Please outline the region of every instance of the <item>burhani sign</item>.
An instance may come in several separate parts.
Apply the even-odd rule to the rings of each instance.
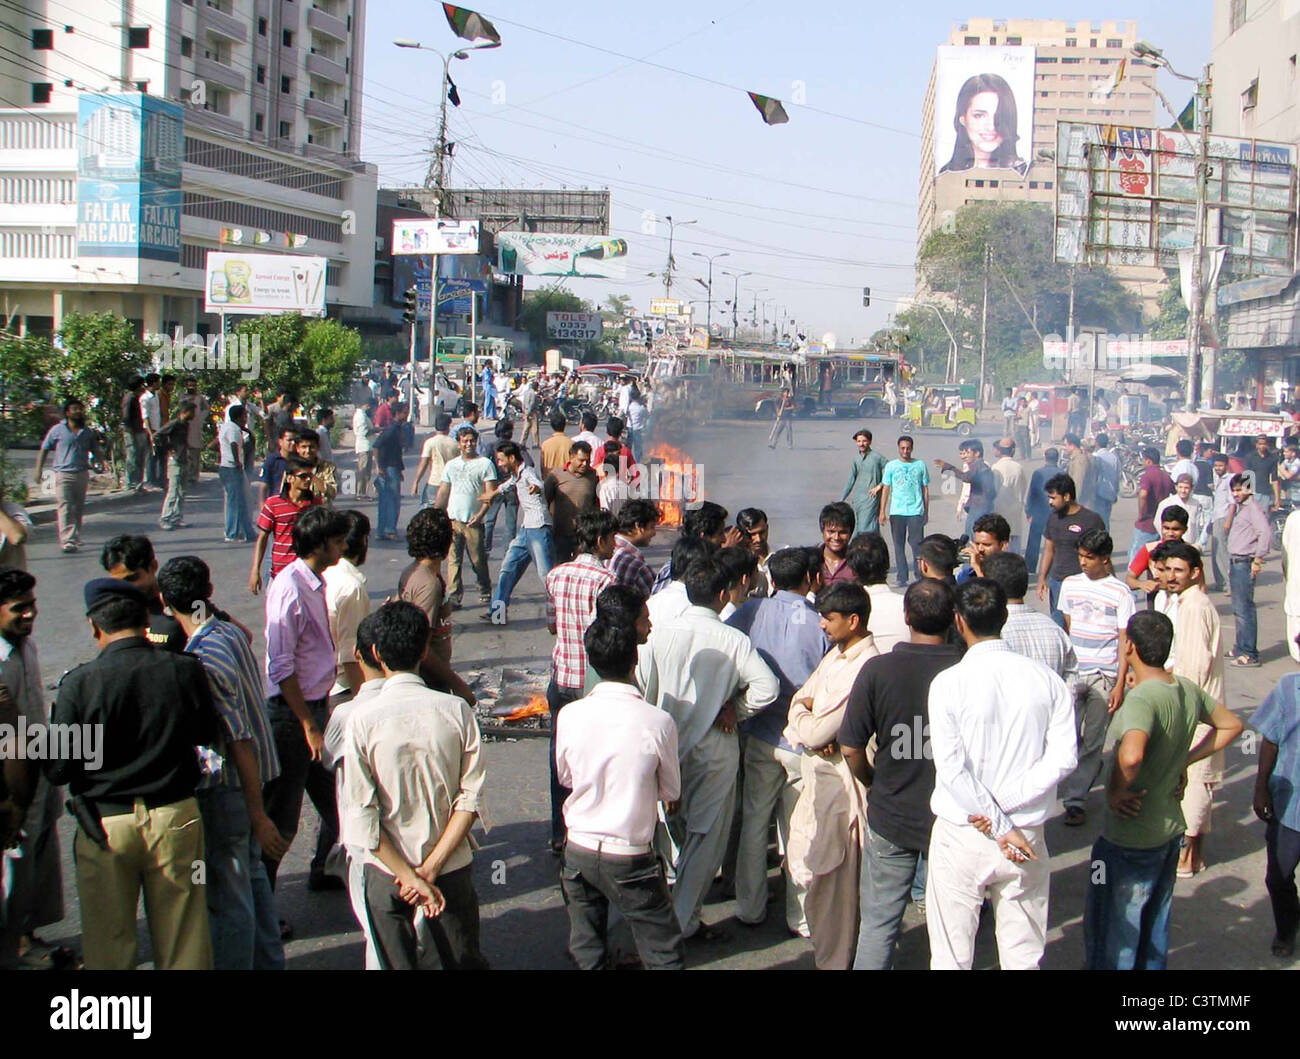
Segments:
[[[238,371],[242,380],[249,381],[260,377],[260,337],[256,335],[211,334],[206,337],[196,334],[184,334],[178,329],[174,337],[156,333],[146,334],[144,341],[146,349],[153,354],[159,372],[194,374],[205,371]]]

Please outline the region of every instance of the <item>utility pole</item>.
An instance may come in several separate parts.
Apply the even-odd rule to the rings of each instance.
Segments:
[[[1211,67],[1207,64],[1197,85],[1196,113],[1199,129],[1196,169],[1196,210],[1190,281],[1190,298],[1187,335],[1188,341],[1188,371],[1186,393],[1186,410],[1195,412],[1205,396],[1209,405],[1213,405],[1215,386],[1215,352],[1212,347],[1204,352],[1204,366],[1202,361],[1201,338],[1205,298],[1203,260],[1204,256],[1209,172],[1209,135],[1211,87]],[[1203,369],[1207,393],[1202,395],[1202,373]]]
[[[982,411],[984,407],[984,398],[987,351],[987,329],[989,286],[989,273],[992,257],[992,250],[991,245],[986,245],[985,254],[983,284],[983,298],[981,324],[981,341],[979,383],[977,391],[977,408]]]

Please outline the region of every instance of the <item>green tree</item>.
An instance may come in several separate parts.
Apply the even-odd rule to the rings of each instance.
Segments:
[[[15,442],[39,439],[44,431],[44,406],[56,400],[51,379],[56,363],[56,353],[49,341],[43,338],[0,333],[0,498],[11,496],[21,501],[26,499],[25,475],[8,460],[8,451]]]
[[[548,312],[593,312],[594,308],[590,303],[556,285],[531,292],[525,292],[518,327],[529,334],[534,355],[540,359],[541,352],[556,343],[547,333],[546,318]]]
[[[1042,341],[1047,334],[1066,335],[1069,319],[1070,291],[1073,286],[1075,327],[1093,326],[1112,332],[1137,332],[1141,324],[1140,303],[1105,267],[1071,267],[1054,261],[1054,214],[1048,205],[1033,203],[975,203],[957,211],[954,225],[932,232],[920,250],[918,268],[926,288],[941,294],[950,309],[949,320],[962,346],[960,374],[971,382],[978,374],[979,333],[986,271],[988,279],[988,374],[1003,386],[1046,374],[1041,366]],[[919,310],[936,323],[930,310]]]
[[[1186,339],[1187,334],[1188,309],[1182,299],[1176,273],[1167,273],[1167,283],[1157,299],[1158,315],[1151,328],[1152,338],[1166,340]]]
[[[332,319],[310,319],[298,314],[278,314],[244,320],[236,329],[236,336],[246,336],[251,348],[256,350],[259,370],[258,383],[265,393],[287,386],[306,406],[337,402],[347,397],[349,383],[355,374],[362,357],[361,337],[357,331]]]
[[[122,397],[126,380],[133,375],[147,373],[152,362],[152,357],[131,322],[113,312],[83,314],[74,312],[65,316],[60,331],[64,357],[57,364],[56,377],[63,385],[69,397],[77,397],[86,402],[89,418],[104,431],[120,486],[124,462],[125,445],[122,433]]]

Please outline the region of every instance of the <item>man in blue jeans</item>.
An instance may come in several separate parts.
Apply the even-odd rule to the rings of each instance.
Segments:
[[[1224,521],[1230,558],[1229,579],[1236,630],[1235,645],[1231,653],[1232,665],[1242,668],[1257,668],[1259,664],[1257,644],[1257,610],[1254,598],[1255,581],[1271,546],[1271,533],[1267,518],[1260,505],[1253,501],[1250,474],[1238,473],[1230,481],[1233,500]]]
[[[400,512],[402,479],[404,466],[403,451],[413,440],[413,431],[407,421],[409,406],[401,402],[394,408],[392,422],[383,430],[372,445],[378,471],[376,482],[378,499],[377,540],[394,540]]]
[[[930,477],[927,464],[912,457],[914,443],[912,437],[902,434],[897,441],[899,457],[886,464],[882,477],[882,492],[880,500],[880,524],[890,523],[896,562],[899,587],[905,586],[911,578],[920,576],[917,564],[918,552],[928,518],[929,486]],[[909,541],[912,549],[912,560],[910,568],[905,555],[905,546]]]
[[[952,592],[944,582],[927,578],[910,585],[904,600],[904,613],[911,640],[895,644],[892,651],[866,661],[853,686],[838,737],[845,762],[859,780],[872,786],[860,877],[860,929],[853,969],[890,969],[908,896],[917,902],[915,877],[929,843],[933,817],[929,805],[935,782],[935,768],[928,750],[928,696],[932,678],[958,661],[962,653],[945,639],[955,613]],[[873,767],[867,763],[866,748],[874,734],[879,745]]]
[[[496,444],[496,463],[503,480],[498,492],[509,491],[516,495],[522,524],[507,549],[488,612],[480,616],[483,621],[502,626],[507,625],[507,612],[513,589],[531,563],[535,563],[544,592],[546,577],[555,562],[550,513],[543,496],[543,484],[533,468],[524,465],[524,453],[520,446],[511,440],[502,440]]]
[[[1087,962],[1090,970],[1157,970],[1166,968],[1170,914],[1177,862],[1185,826],[1180,799],[1189,765],[1227,747],[1242,731],[1242,722],[1190,680],[1167,673],[1164,667],[1173,642],[1173,624],[1164,614],[1143,610],[1128,620],[1124,655],[1136,682],[1113,717],[1110,734],[1118,741],[1107,787],[1107,806],[1102,833],[1093,846],[1084,921]],[[1214,727],[1198,746],[1191,745],[1199,722]]]
[[[212,588],[209,567],[197,557],[183,556],[170,559],[157,574],[159,593],[188,637],[185,650],[201,658],[226,740],[221,770],[201,779],[196,795],[204,825],[207,903],[212,936],[213,970],[278,970],[284,968],[284,954],[274,899],[262,854],[278,862],[287,851],[288,843],[264,809],[261,786],[279,776],[280,764],[262,696],[262,679],[257,661],[243,632],[235,625],[216,617],[210,599]]]

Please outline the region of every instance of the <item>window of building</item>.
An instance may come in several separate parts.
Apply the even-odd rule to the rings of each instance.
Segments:
[[[282,75],[280,83],[280,89],[282,93],[289,94],[292,89],[292,81],[290,77],[286,75]]]
[[[53,31],[50,29],[33,29],[31,32],[31,46],[33,50],[53,50]]]
[[[32,103],[47,103],[51,100],[53,85],[52,83],[32,83]]]
[[[256,132],[262,132],[264,128],[264,116],[261,112],[254,115],[254,127]]]
[[[192,57],[194,49],[194,40],[183,35],[180,39],[180,52],[183,57]]]
[[[1289,76],[1290,80],[1294,81],[1297,73],[1297,55],[1293,54],[1289,60]]]
[[[1246,10],[1247,4],[1246,0],[1231,0],[1230,13],[1230,33],[1235,33],[1246,22]]]
[[[1064,64],[1078,64],[1082,62],[1082,57],[1065,57],[1060,60]]]
[[[966,36],[964,39],[964,45],[968,46],[981,44],[981,39],[977,36]]]
[[[997,45],[997,37],[990,37],[988,42],[990,46]]]
[[[1037,189],[1039,186],[1039,181],[1029,181],[1029,189]]]
[[[999,187],[999,180],[991,180],[987,183],[990,188]]]
[[[985,181],[981,179],[974,180],[974,187],[981,187],[981,188],[985,186]]]
[[[1053,181],[1047,181],[1042,184],[1043,188],[1048,190],[1053,189],[1054,185]]]
[[[282,138],[289,138],[292,134],[292,124],[287,121],[281,121],[279,124],[279,136]]]
[[[148,93],[148,86],[149,82],[147,81],[135,81],[135,90],[142,93]]]
[[[265,84],[266,67],[262,65],[258,65],[256,68],[256,82],[259,84]]]
[[[150,45],[150,31],[149,27],[128,27],[128,47],[131,49],[148,49]]]
[[[1108,38],[1106,41],[1106,48],[1123,48],[1124,43],[1121,39],[1113,38]]]
[[[287,28],[282,31],[282,43],[284,47],[293,47],[293,32]]]
[[[1065,38],[1065,47],[1071,47],[1069,48],[1077,47],[1077,38]]]
[[[1019,46],[1022,42],[1022,38],[1018,36],[1011,36],[1006,38],[1006,44],[1009,46]]]
[[[259,17],[257,21],[257,31],[259,35],[266,36],[267,34],[267,19],[264,17]]]
[[[1243,112],[1252,110],[1257,106],[1258,88],[1258,78],[1254,78],[1250,83],[1241,96]]]

